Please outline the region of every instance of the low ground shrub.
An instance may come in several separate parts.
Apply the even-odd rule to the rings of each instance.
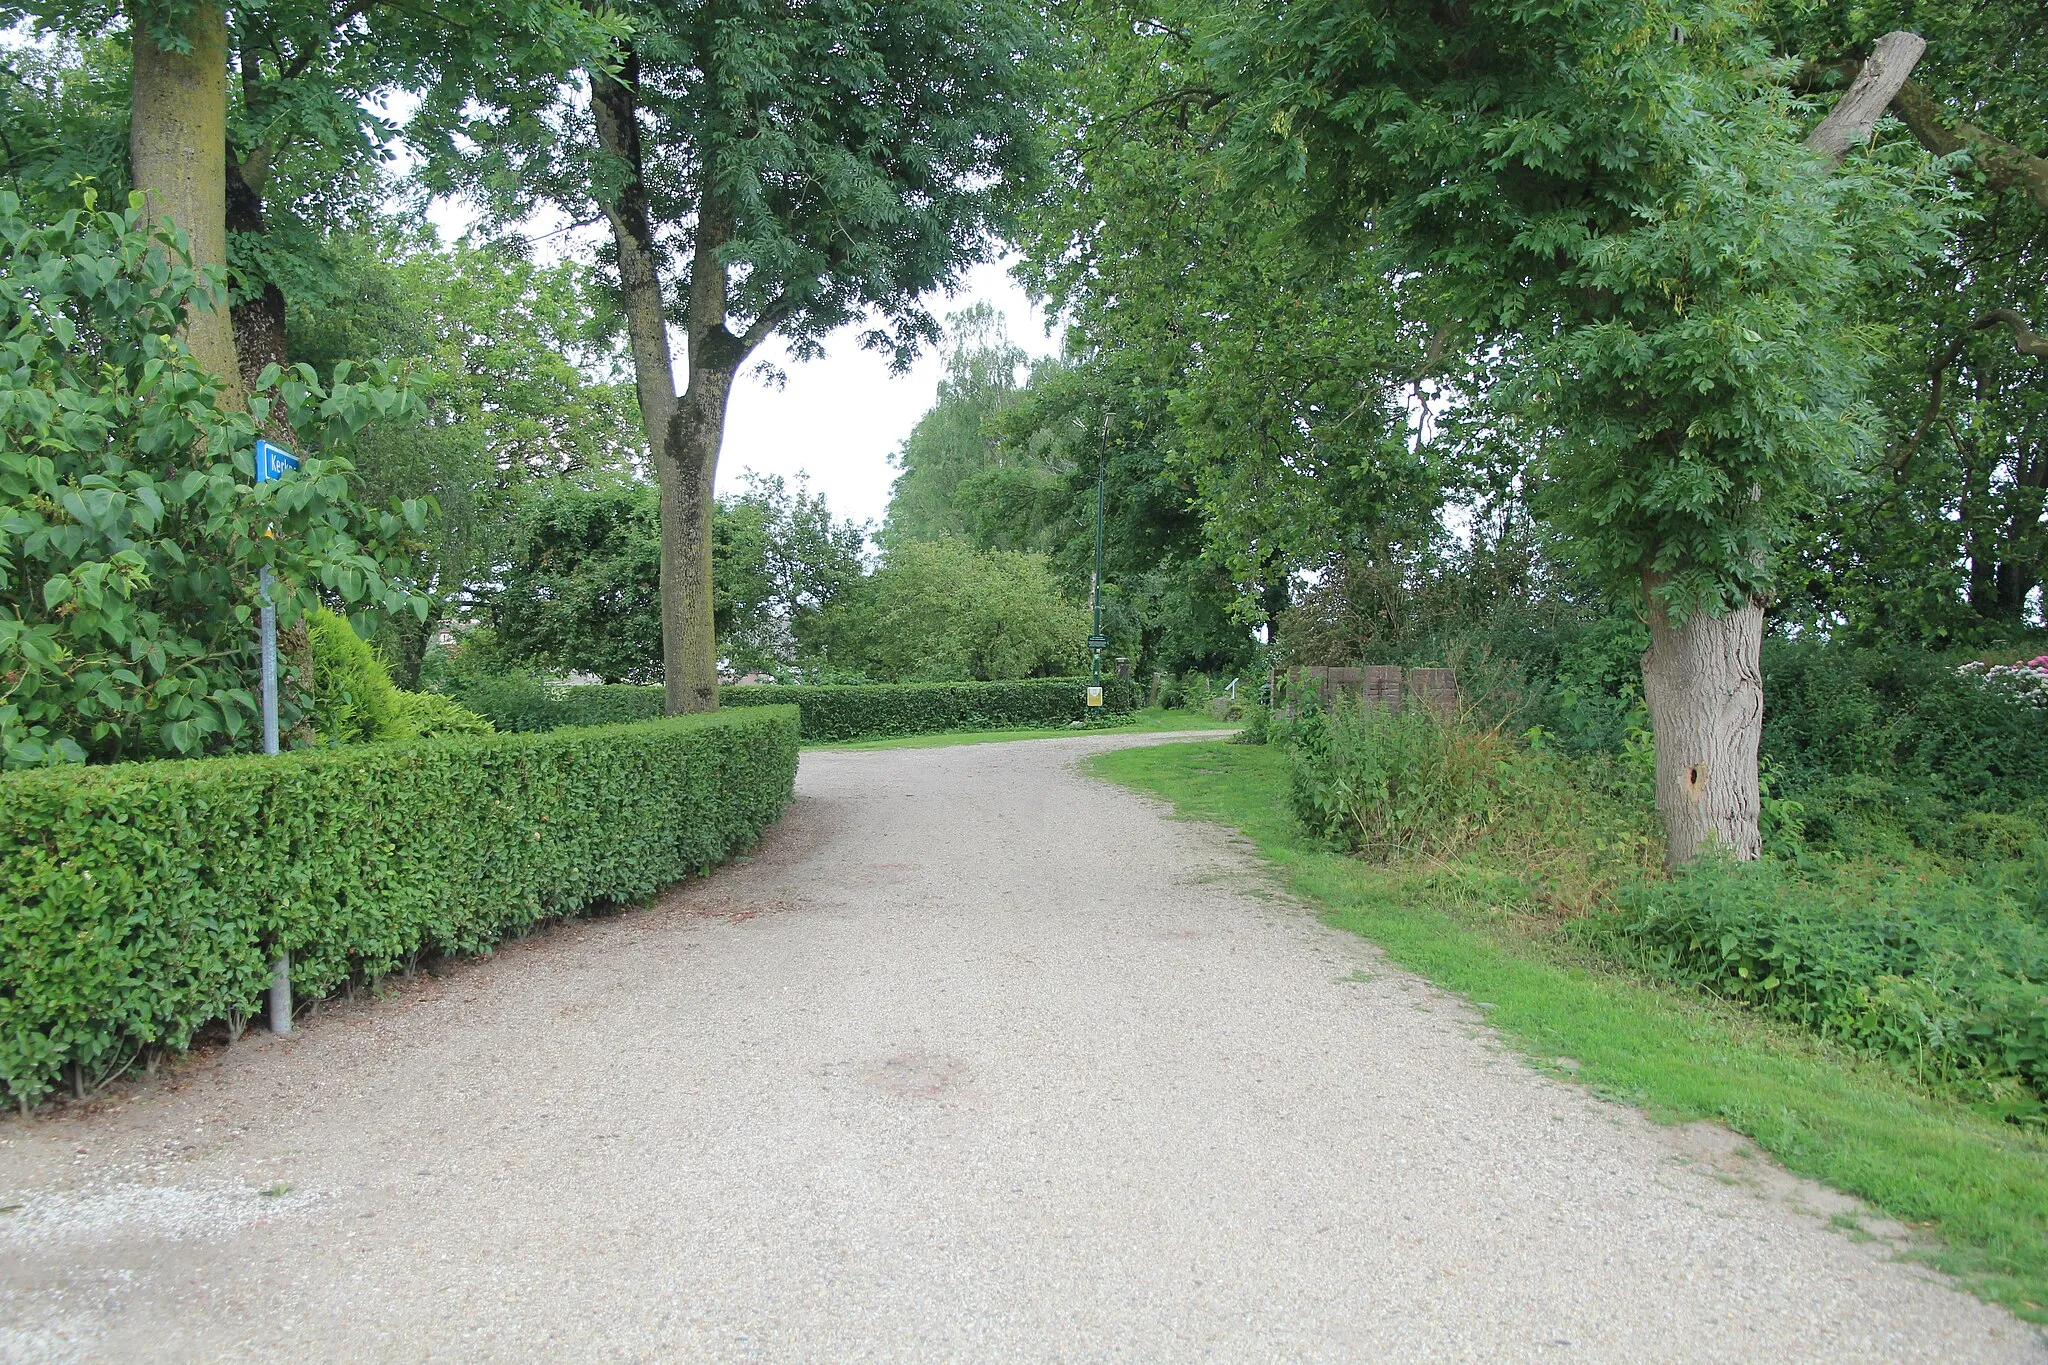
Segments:
[[[1801,873],[1772,858],[1745,865],[1707,857],[1666,878],[1646,878],[1618,889],[1615,909],[1592,924],[1595,937],[1660,976],[1699,986],[1863,1050],[1906,1063],[1928,1079],[1966,1084],[2012,1100],[2017,1084],[2030,1092],[2019,1106],[2037,1115],[2048,1089],[2048,927],[1997,889],[1938,875],[1913,877],[1854,869]]]
[[[542,921],[640,897],[710,867],[754,841],[791,798],[797,754],[797,714],[786,706],[542,735],[489,735],[309,750],[274,756],[44,770],[0,775],[0,1082],[25,1105],[67,1073],[81,1090],[158,1049],[183,1047],[211,1020],[237,1021],[257,1007],[279,950],[291,952],[295,990],[306,1000],[385,974],[421,955],[475,952]]]
[[[399,691],[397,717],[399,727],[408,738],[442,738],[457,735],[494,734],[495,728],[490,721],[469,710],[450,698],[439,694]]]
[[[1499,812],[1509,771],[1510,742],[1496,730],[1419,709],[1399,710],[1345,703],[1330,711],[1313,710],[1290,729],[1291,795],[1295,816],[1310,834],[1379,863],[1405,856],[1452,853],[1471,844]]]
[[[802,740],[813,743],[948,731],[1062,725],[1085,717],[1085,679],[1065,678],[994,682],[828,685],[761,685],[721,688],[720,707],[734,709],[764,705],[797,704],[803,717]],[[502,730],[537,731],[569,726],[618,723],[661,715],[664,697],[661,687],[622,685],[548,687],[533,679],[514,676],[472,679],[450,693]],[[1135,687],[1113,679],[1105,682],[1105,711],[1121,716],[1135,708]]]

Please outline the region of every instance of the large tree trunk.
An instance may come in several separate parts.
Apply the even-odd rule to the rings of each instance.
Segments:
[[[226,32],[221,7],[205,0],[186,11],[177,24],[190,50],[170,52],[153,40],[152,29],[161,18],[157,4],[136,0],[129,7],[132,32],[131,162],[135,187],[144,194],[151,215],[188,233],[193,264],[225,271]],[[221,380],[223,407],[245,409],[246,401],[224,289],[214,308],[188,314],[185,339],[201,367]]]
[[[734,376],[733,370],[700,365],[692,360],[688,389],[672,414],[661,472],[661,583],[664,675],[669,713],[716,710],[719,684],[713,613],[713,493],[727,407]]]
[[[1720,615],[1695,612],[1676,625],[1657,594],[1658,582],[1645,580],[1651,643],[1642,660],[1645,700],[1651,717],[1656,757],[1656,806],[1667,837],[1666,865],[1676,868],[1717,843],[1739,859],[1754,859],[1761,853],[1759,763],[1763,702],[1760,657],[1764,608],[1756,601]]]
[[[727,401],[738,360],[720,366],[712,344],[698,344],[693,333],[689,390],[682,399],[677,396],[656,242],[640,170],[643,163],[637,112],[637,57],[629,47],[616,75],[591,74],[592,106],[601,147],[624,164],[629,175],[614,201],[604,206],[617,249],[622,302],[644,430],[660,488],[661,557],[660,575],[665,711],[674,714],[716,710],[718,696],[711,585],[712,539],[711,502]],[[718,273],[718,331],[722,334],[723,272]],[[693,294],[705,293],[713,280],[693,281]]]

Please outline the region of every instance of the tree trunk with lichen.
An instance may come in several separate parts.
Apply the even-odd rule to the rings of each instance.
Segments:
[[[1756,600],[1717,615],[1696,611],[1677,623],[1657,595],[1658,581],[1644,580],[1651,644],[1642,657],[1645,701],[1650,714],[1656,758],[1656,806],[1667,840],[1666,865],[1675,868],[1717,844],[1742,861],[1757,858],[1761,853],[1759,755],[1764,702],[1760,658],[1764,610]]]
[[[201,2],[181,11],[142,0],[130,5],[132,38],[131,159],[134,186],[144,195],[150,216],[186,232],[194,266],[226,269],[225,182],[226,114],[226,28],[219,4]],[[223,283],[215,308],[193,310],[186,319],[186,341],[199,365],[221,381],[223,407],[246,409],[246,397]],[[168,50],[158,41],[169,18],[188,50]]]

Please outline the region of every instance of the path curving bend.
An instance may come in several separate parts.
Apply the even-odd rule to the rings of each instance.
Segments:
[[[1778,1178],[1709,1130],[1673,1132],[1527,1068],[1493,1042],[1471,1013],[1285,901],[1229,837],[1078,772],[1078,757],[1135,739],[1089,736],[950,748],[804,754],[797,803],[755,856],[642,910],[544,933],[376,1000],[330,1009],[288,1041],[258,1036],[94,1114],[1,1125],[0,1357],[22,1360],[1182,1360],[2042,1360],[2034,1329],[1828,1226],[1828,1195]]]

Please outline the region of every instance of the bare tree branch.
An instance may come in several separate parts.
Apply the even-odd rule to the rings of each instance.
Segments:
[[[1893,31],[1879,39],[1853,82],[1826,117],[1809,135],[1804,143],[1832,165],[1838,165],[1850,148],[1868,143],[1876,123],[1910,75],[1927,46],[1925,39],[1911,32]]]

